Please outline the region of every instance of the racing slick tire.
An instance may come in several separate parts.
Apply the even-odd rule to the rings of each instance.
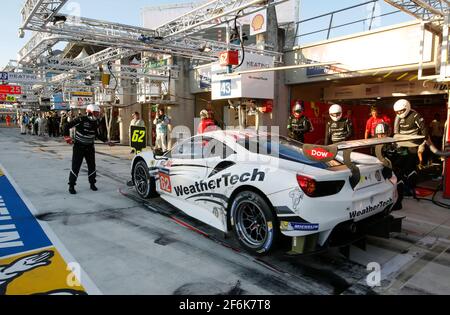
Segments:
[[[156,186],[156,182],[154,178],[150,176],[148,168],[146,162],[141,160],[142,161],[137,162],[133,170],[133,174],[134,184],[136,191],[140,197],[145,199],[157,197]]]
[[[251,191],[244,191],[237,194],[231,206],[231,222],[233,229],[235,235],[242,247],[249,252],[255,255],[261,256],[266,255],[276,249],[280,236],[279,225],[270,207],[263,197],[256,193]]]

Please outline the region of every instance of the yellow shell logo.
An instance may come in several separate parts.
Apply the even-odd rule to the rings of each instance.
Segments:
[[[264,16],[261,14],[257,14],[253,19],[251,24],[254,31],[258,31],[262,29],[264,25],[265,21]]]
[[[1,168],[0,169],[0,177],[3,176],[4,176],[4,174]]]

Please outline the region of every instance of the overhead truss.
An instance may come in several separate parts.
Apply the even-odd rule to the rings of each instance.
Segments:
[[[69,0],[26,0],[21,10],[22,24],[21,28],[22,30],[42,27],[52,19],[66,3]]]
[[[446,0],[384,0],[389,4],[410,15],[418,19],[425,21],[434,21],[443,19],[444,16],[449,13],[450,1]]]

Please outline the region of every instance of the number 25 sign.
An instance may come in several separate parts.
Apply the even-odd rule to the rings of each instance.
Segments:
[[[7,85],[0,85],[0,93],[5,94],[18,95],[22,94],[21,86]]]

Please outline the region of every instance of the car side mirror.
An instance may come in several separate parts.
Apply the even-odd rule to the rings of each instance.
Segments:
[[[155,160],[168,160],[168,158],[164,156],[164,153],[162,149],[158,148],[153,151],[153,156]]]

